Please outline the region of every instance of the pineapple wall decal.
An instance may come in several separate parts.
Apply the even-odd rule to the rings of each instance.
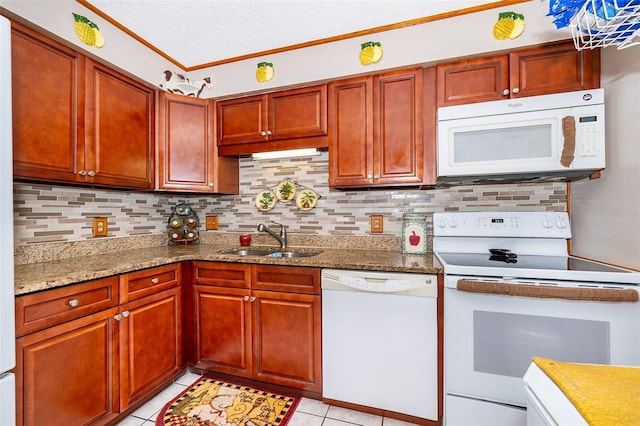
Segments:
[[[525,26],[523,15],[512,12],[499,13],[499,18],[493,28],[493,35],[496,40],[503,40],[508,39],[512,40],[518,38],[523,33]]]
[[[383,53],[382,47],[380,42],[374,42],[370,41],[361,44],[361,50],[359,56],[360,61],[362,65],[367,65],[379,62],[382,57]]]
[[[74,21],[74,29],[79,39],[84,43],[90,46],[93,46],[97,48],[102,48],[105,43],[104,37],[97,25],[84,16],[73,13]]]
[[[264,62],[260,62],[257,69],[256,74],[256,78],[258,82],[263,82],[270,81],[274,76],[274,71],[272,63]]]

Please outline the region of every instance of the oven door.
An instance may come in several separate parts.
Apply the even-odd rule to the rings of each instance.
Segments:
[[[526,407],[526,396],[522,378],[531,362],[531,357],[536,356],[554,359],[560,361],[626,365],[640,365],[640,303],[625,302],[570,300],[477,293],[472,291],[462,291],[456,287],[459,281],[488,281],[480,277],[446,275],[445,279],[444,310],[445,332],[445,388],[447,395],[456,395],[522,407]],[[562,284],[537,279],[536,284],[544,284],[557,290]],[[637,289],[632,286],[626,286],[625,292],[637,293]]]

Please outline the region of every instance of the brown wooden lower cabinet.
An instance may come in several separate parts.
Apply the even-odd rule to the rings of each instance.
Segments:
[[[320,269],[314,268],[235,264],[208,262],[194,262],[194,300],[197,368],[245,377],[256,380],[313,392],[321,392],[321,326]],[[309,283],[309,287],[300,289],[296,293],[284,291],[292,282]],[[268,277],[268,281],[261,281],[261,277]],[[261,290],[253,290],[254,286],[260,286]]]
[[[17,425],[44,425],[57,426],[101,424],[115,417],[118,412],[119,393],[117,375],[119,357],[117,348],[118,324],[114,318],[119,308],[112,308],[91,315],[18,338],[16,342],[17,352],[16,378],[17,386]]]
[[[180,288],[174,288],[160,293],[130,302],[121,306],[120,335],[120,411],[123,411],[133,403],[143,398],[166,381],[171,379],[182,369],[181,352],[181,299]]]
[[[17,359],[16,366],[18,425],[88,425],[112,423],[174,378],[185,366],[185,359],[193,358],[198,368],[302,390],[319,395],[322,389],[320,268],[313,268],[207,262],[194,262],[184,269],[194,276],[192,285],[182,286],[182,264],[167,265],[26,295],[16,298]],[[183,329],[194,330],[195,354],[185,358]],[[193,301],[193,320],[182,320],[183,297]]]
[[[321,335],[320,331],[321,313],[320,295],[297,294],[262,291],[253,291],[255,299],[252,305],[253,321],[253,349],[255,378],[259,380],[291,387],[315,391],[321,391]]]
[[[23,296],[16,298],[17,337],[16,341],[17,425],[90,425],[111,423],[130,406],[147,397],[173,379],[183,369],[182,342],[181,265],[173,264],[113,277],[96,280]],[[153,293],[154,287],[162,291]]]

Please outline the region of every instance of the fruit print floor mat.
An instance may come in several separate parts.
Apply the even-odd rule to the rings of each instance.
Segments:
[[[296,397],[277,394],[241,385],[229,383],[210,378],[202,377],[189,387],[177,397],[166,405],[157,417],[156,426],[167,426],[171,425],[192,426],[282,426],[287,424],[299,401]]]

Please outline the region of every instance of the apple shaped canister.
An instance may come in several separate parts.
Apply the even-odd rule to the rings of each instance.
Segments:
[[[427,218],[426,214],[408,213],[403,214],[402,235],[402,249],[403,253],[412,254],[427,254]]]

